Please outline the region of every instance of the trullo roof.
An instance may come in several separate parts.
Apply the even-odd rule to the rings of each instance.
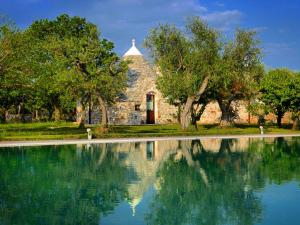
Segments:
[[[123,55],[126,56],[138,55],[142,56],[141,52],[136,48],[135,43],[135,39],[133,39],[132,42],[132,47]]]

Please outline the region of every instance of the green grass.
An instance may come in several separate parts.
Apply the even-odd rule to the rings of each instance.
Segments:
[[[224,128],[220,128],[216,125],[201,125],[197,131],[192,127],[185,131],[181,130],[179,124],[169,124],[167,125],[144,125],[136,126],[124,125],[110,126],[110,132],[97,135],[97,138],[143,137],[183,136],[196,135],[231,135],[254,134],[259,134],[259,130],[257,125],[238,125],[234,127]],[[53,122],[45,122],[43,123],[29,123],[21,124],[23,123],[0,124],[0,141],[34,140],[66,139],[83,139],[87,138],[86,129],[79,129],[77,125],[71,122],[61,122],[57,123]],[[284,133],[282,134],[296,133],[300,133],[300,131],[292,131],[287,127],[279,129],[274,126],[268,126],[265,133],[269,134]],[[95,133],[96,126],[86,126],[93,129],[93,133]]]
[[[46,122],[42,123],[23,123],[25,124],[20,123],[2,124],[0,126],[0,141],[11,140],[38,140],[61,139],[78,139],[86,137],[86,129],[79,129],[77,125],[73,123],[67,122]]]

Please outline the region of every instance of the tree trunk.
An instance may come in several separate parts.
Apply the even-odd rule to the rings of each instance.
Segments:
[[[292,130],[299,130],[299,117],[298,116],[296,117],[295,118],[293,122]]]
[[[55,122],[56,120],[56,122],[61,120],[61,109],[59,105],[55,104],[54,105],[54,110],[52,114],[52,118],[53,118]]]
[[[2,109],[4,110],[1,110],[0,122],[5,123],[6,123],[7,118],[7,114],[8,114],[6,109]]]
[[[251,124],[251,114],[252,113],[248,112],[248,124]],[[251,102],[249,99],[248,102],[248,108],[251,104]]]
[[[88,123],[91,124],[92,124],[92,104],[91,97],[89,97],[89,101],[88,112]]]
[[[85,121],[86,113],[84,104],[82,104],[81,102],[77,104],[76,111],[76,118],[77,116],[76,121],[78,125],[79,123],[79,128],[84,128],[85,126]]]
[[[35,114],[34,117],[36,121],[39,121],[40,119],[39,115],[39,111],[37,110],[35,110]]]
[[[177,122],[180,123],[181,119],[180,120],[181,114],[181,104],[178,104],[178,105],[177,109],[178,107],[177,115]]]
[[[277,115],[277,126],[280,128],[282,128],[282,120],[284,113],[280,112],[282,111],[276,111],[278,112]]]
[[[25,122],[24,109],[24,104],[25,103],[21,102],[18,107],[18,117],[19,121],[24,122]]]
[[[219,154],[228,153],[230,153],[231,152],[230,147],[232,140],[228,139],[222,139],[221,141],[221,145],[219,150]]]
[[[230,101],[218,100],[219,105],[221,110],[222,115],[221,116],[220,127],[228,127],[233,125],[233,114],[231,106],[231,102]]]
[[[185,130],[187,129],[191,121],[191,110],[193,103],[195,99],[195,97],[193,96],[189,96],[191,97],[188,97],[186,104],[185,102],[184,108],[180,115],[180,118],[181,128]]]
[[[209,103],[207,102],[205,102],[201,104],[198,103],[195,109],[194,104],[192,107],[192,116],[191,114],[192,125],[194,125],[196,130],[198,130],[197,122],[200,121],[201,118],[203,114],[207,104]]]
[[[187,129],[191,121],[191,112],[194,101],[199,99],[201,96],[205,91],[208,85],[209,79],[211,77],[207,76],[202,83],[198,91],[195,96],[189,96],[187,99],[187,101],[184,106],[183,110],[180,115],[180,118],[181,128],[185,130]]]
[[[106,128],[108,127],[108,116],[106,104],[104,100],[100,95],[98,98],[100,110],[101,110],[101,115],[102,119],[101,121],[101,125]]]

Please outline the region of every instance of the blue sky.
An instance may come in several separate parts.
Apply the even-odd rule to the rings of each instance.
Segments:
[[[144,52],[141,45],[149,30],[160,23],[168,23],[183,27],[187,16],[196,15],[200,16],[212,26],[225,33],[230,38],[237,27],[251,29],[255,29],[258,33],[264,53],[263,61],[267,68],[286,67],[295,70],[300,70],[300,0],[215,0],[132,0],[0,0],[0,14],[4,14],[16,22],[17,26],[23,29],[30,25],[32,21],[43,18],[47,18],[52,19],[63,13],[85,17],[89,21],[98,25],[104,37],[114,42],[116,46],[116,50],[120,55],[124,54],[131,44],[131,39],[135,38],[139,48]]]

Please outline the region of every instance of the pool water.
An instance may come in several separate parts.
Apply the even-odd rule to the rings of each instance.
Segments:
[[[254,224],[300,224],[300,138],[295,137],[283,138],[274,138],[207,139],[178,141],[155,141],[112,144],[68,145],[29,147],[0,148],[0,225],[71,224],[134,224],[138,225],[145,224],[171,225],[182,224],[239,224],[243,225]]]

